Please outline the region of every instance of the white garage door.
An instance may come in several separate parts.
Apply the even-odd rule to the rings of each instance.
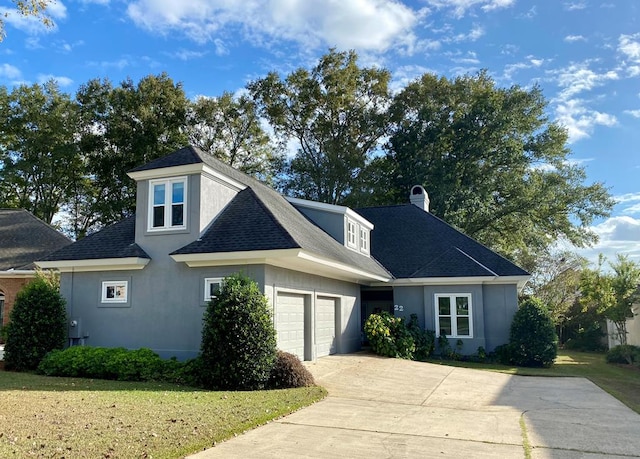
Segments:
[[[277,297],[276,318],[277,344],[278,348],[282,350],[296,355],[302,360],[304,360],[304,345],[305,341],[304,336],[304,305],[305,295],[288,293],[278,293]]]
[[[336,298],[318,297],[316,301],[316,330],[317,356],[324,356],[336,353],[335,312],[336,314]]]

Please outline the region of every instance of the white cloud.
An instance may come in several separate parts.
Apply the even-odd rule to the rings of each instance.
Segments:
[[[178,59],[184,61],[186,61],[203,57],[208,53],[206,52],[196,51],[184,49],[180,49],[180,50],[174,53],[170,54],[170,56]]]
[[[446,9],[450,10],[450,14],[457,18],[461,18],[465,16],[469,10],[479,7],[484,11],[490,11],[498,9],[510,7],[515,3],[515,0],[427,0],[428,4],[433,7],[439,9]]]
[[[619,40],[618,51],[625,55],[629,59],[633,62],[640,63],[640,33],[632,35],[620,35]]]
[[[43,84],[51,80],[55,80],[60,87],[67,87],[73,85],[73,79],[63,76],[57,76],[49,74],[38,74],[37,79],[38,83]]]
[[[525,62],[518,63],[506,65],[504,69],[504,78],[508,80],[512,80],[514,74],[522,70],[541,67],[545,61],[544,59],[538,59],[532,56],[527,56]]]
[[[560,102],[556,107],[555,111],[557,121],[567,129],[569,137],[569,143],[575,142],[581,139],[590,137],[597,125],[611,127],[617,125],[617,120],[615,116],[587,108],[583,99],[573,99]]]
[[[410,83],[421,77],[423,75],[427,73],[437,73],[436,71],[420,65],[407,65],[396,68],[393,73],[393,78],[390,84],[390,88],[393,93],[398,92],[404,88]]]
[[[471,41],[472,42],[476,41],[484,35],[484,30],[481,26],[475,25],[470,32],[466,33],[461,33],[454,36],[442,39],[443,41],[449,43],[451,42],[458,43]]]
[[[121,70],[127,67],[131,64],[129,60],[125,58],[122,58],[116,61],[94,61],[88,62],[88,65],[91,66],[103,68],[116,68]]]
[[[610,81],[619,79],[618,73],[612,70],[608,70],[601,73],[596,72],[588,68],[590,61],[586,61],[581,63],[573,63],[564,68],[550,72],[556,79],[557,85],[564,89],[560,92],[560,99],[567,100],[582,92],[589,91],[595,88],[603,85]]]
[[[581,35],[569,35],[564,38],[564,41],[571,43],[581,41],[585,41],[586,43],[587,39],[583,36]]]
[[[195,0],[176,2],[165,0],[138,0],[128,5],[127,13],[136,25],[156,33],[164,34],[177,31],[199,43],[214,42],[218,52],[224,52],[228,45],[214,39],[224,40],[224,32],[231,28],[244,34],[244,38],[257,44],[267,46],[274,41],[289,40],[301,46],[315,48],[333,46],[340,48],[382,52],[391,47],[413,48],[416,38],[412,30],[425,14],[427,10],[414,10],[398,1],[368,0],[355,0],[346,2],[337,0],[319,0],[312,2],[304,0],[278,0],[234,2],[223,0]]]
[[[640,118],[640,109],[637,109],[633,110],[625,110],[624,113],[627,114],[628,114],[636,118]]]
[[[0,65],[0,78],[3,78],[11,80],[18,80],[22,78],[21,71],[16,67],[9,64],[5,63]]]
[[[597,262],[598,254],[602,253],[610,261],[614,261],[617,254],[623,254],[628,256],[633,260],[640,261],[640,220],[632,217],[623,215],[612,217],[590,228],[599,236],[599,242],[592,247],[587,249],[582,249],[577,252],[589,259],[592,263]]]
[[[579,2],[569,2],[564,4],[565,9],[569,11],[573,11],[585,9],[586,7],[586,3],[581,1]]]

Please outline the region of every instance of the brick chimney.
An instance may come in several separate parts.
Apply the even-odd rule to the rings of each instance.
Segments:
[[[427,193],[423,187],[419,185],[416,185],[412,187],[410,194],[410,202],[425,211],[429,213],[429,198]]]

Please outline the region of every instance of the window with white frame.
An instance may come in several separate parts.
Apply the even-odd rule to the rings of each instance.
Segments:
[[[211,300],[216,298],[216,294],[218,290],[222,287],[223,282],[222,278],[205,278],[204,283],[204,302],[208,302]]]
[[[472,338],[473,335],[471,294],[435,294],[436,330],[437,336],[445,335],[454,338]]]
[[[150,181],[149,202],[149,230],[174,229],[179,229],[186,228],[185,218],[186,212],[186,201],[187,181],[186,177]]]
[[[360,250],[363,252],[368,253],[369,251],[369,233],[367,229],[362,227],[360,227]]]
[[[102,290],[101,299],[102,303],[126,303],[128,300],[128,281],[103,281],[102,284]]]
[[[351,220],[347,220],[347,242],[348,246],[355,248],[357,248],[357,226],[355,222]]]

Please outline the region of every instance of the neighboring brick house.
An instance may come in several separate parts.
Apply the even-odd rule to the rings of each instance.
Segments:
[[[72,241],[24,209],[0,209],[0,325],[6,325],[17,294],[29,281],[35,277],[35,266],[33,262],[72,243]]]
[[[61,271],[61,293],[65,297],[70,321],[69,334],[71,344],[132,348],[148,347],[165,357],[191,358],[199,353],[203,312],[225,276],[241,270],[255,280],[271,305],[279,348],[307,360],[334,353],[348,353],[361,348],[362,323],[370,313],[384,309],[407,319],[415,313],[420,326],[444,335],[464,354],[474,354],[480,346],[489,351],[508,341],[510,323],[517,308],[518,291],[530,277],[527,272],[463,234],[429,212],[427,192],[420,186],[413,187],[406,205],[358,209],[287,197],[195,148],[188,147],[129,171],[129,176],[137,182],[137,209],[136,214],[37,261],[38,266]]]

